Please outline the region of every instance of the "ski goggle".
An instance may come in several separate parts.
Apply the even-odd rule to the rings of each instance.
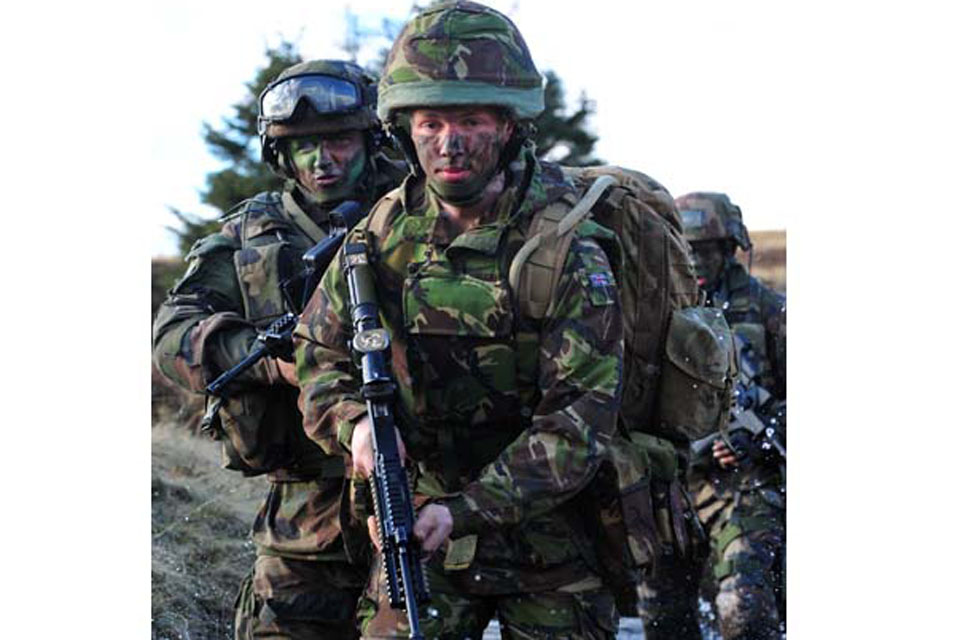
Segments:
[[[344,79],[325,75],[313,74],[288,78],[267,87],[260,97],[260,119],[265,120],[286,120],[292,116],[301,99],[306,99],[319,114],[338,113],[351,110],[362,106],[361,95],[358,86]]]

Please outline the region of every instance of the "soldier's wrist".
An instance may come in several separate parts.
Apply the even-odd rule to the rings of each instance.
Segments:
[[[352,453],[351,441],[356,425],[366,414],[366,404],[350,400],[344,400],[335,408],[336,420],[336,440],[341,449],[347,453]]]
[[[483,525],[484,521],[482,517],[470,507],[466,499],[461,493],[455,496],[445,497],[441,502],[449,511],[451,515],[453,524],[453,528],[450,535],[451,538],[457,538],[468,535],[479,533]]]

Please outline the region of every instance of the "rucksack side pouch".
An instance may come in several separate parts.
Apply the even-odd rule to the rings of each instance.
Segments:
[[[732,404],[733,382],[738,372],[734,339],[721,311],[705,307],[688,307],[672,312],[667,333],[655,422],[658,432],[672,440],[693,441],[720,430],[728,419]]]

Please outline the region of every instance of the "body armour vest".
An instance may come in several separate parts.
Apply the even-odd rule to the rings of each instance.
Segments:
[[[302,210],[288,191],[261,194],[247,201],[240,212],[225,225],[223,234],[234,238],[239,246],[233,254],[233,260],[243,299],[244,317],[261,330],[286,311],[299,312],[303,294],[301,255],[327,235],[327,224],[318,225]],[[323,452],[321,448],[307,438],[301,427],[302,416],[297,406],[298,389],[288,385],[273,386],[240,394],[225,401],[221,413],[225,428],[236,434],[245,434],[243,446],[248,451],[261,452],[260,456],[243,455],[241,460],[231,460],[230,446],[224,442],[228,468],[236,468],[251,476],[268,470],[272,481],[295,481],[319,476],[334,477],[344,474],[342,461]],[[262,459],[262,468],[249,462]]]

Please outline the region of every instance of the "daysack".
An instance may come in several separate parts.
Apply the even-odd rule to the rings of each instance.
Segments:
[[[733,337],[721,312],[701,305],[691,250],[684,238],[681,222],[669,192],[642,173],[614,166],[563,169],[582,195],[575,206],[561,200],[534,214],[523,245],[510,265],[509,278],[520,312],[537,319],[548,314],[577,224],[588,217],[617,234],[618,246],[609,248],[600,237],[597,241],[609,256],[621,298],[624,332],[624,362],[621,406],[617,430],[587,498],[600,511],[595,535],[599,569],[614,592],[620,612],[630,616],[636,609],[635,570],[654,571],[658,557],[673,554],[688,555],[706,540],[684,485],[677,449],[719,428],[728,419],[737,367]]]
[[[624,361],[621,421],[626,430],[652,434],[683,446],[718,429],[729,416],[736,369],[736,353],[730,331],[721,311],[699,305],[699,292],[690,247],[683,237],[681,222],[669,193],[659,184],[640,172],[613,166],[562,168],[583,195],[573,208],[561,200],[536,213],[527,232],[527,239],[510,266],[509,279],[522,313],[539,320],[548,313],[577,223],[589,217],[614,232],[620,241],[619,256],[611,256],[622,304],[624,333]]]

